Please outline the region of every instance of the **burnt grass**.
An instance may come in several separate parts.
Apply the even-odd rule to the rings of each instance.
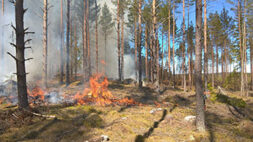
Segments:
[[[15,141],[41,141],[56,142],[60,141],[65,142],[73,141],[82,142],[86,141],[93,142],[102,142],[101,135],[107,135],[112,142],[145,142],[184,141],[201,141],[206,142],[233,141],[252,141],[253,137],[253,123],[252,119],[253,111],[253,97],[241,98],[237,92],[233,92],[221,100],[213,101],[207,99],[206,119],[207,131],[204,133],[197,132],[194,122],[188,122],[184,121],[184,117],[190,115],[195,115],[195,107],[196,105],[194,92],[190,91],[185,93],[179,88],[175,89],[164,86],[161,92],[155,92],[151,85],[139,89],[135,84],[128,81],[121,83],[114,81],[109,84],[108,88],[115,97],[120,98],[132,98],[140,104],[136,105],[121,106],[115,105],[106,106],[84,105],[80,105],[65,103],[54,105],[39,105],[34,107],[31,111],[42,114],[56,116],[56,118],[46,118],[35,116],[30,113],[24,112],[16,107],[10,107],[6,104],[0,104],[0,142]],[[67,87],[62,87],[62,92],[73,94],[81,90],[83,85],[78,82]],[[246,104],[240,108],[233,106],[233,101],[227,102],[223,100],[243,100]],[[52,83],[51,90],[56,90],[60,87]],[[150,110],[154,110],[152,114]]]

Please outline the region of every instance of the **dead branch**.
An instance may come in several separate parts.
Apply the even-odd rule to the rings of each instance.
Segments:
[[[35,32],[26,32],[23,34],[35,34]]]
[[[16,33],[16,29],[12,23],[11,26],[15,31]]]
[[[28,61],[34,59],[32,58],[27,58],[29,59],[25,59],[24,61]]]
[[[16,48],[17,46],[13,43],[11,43],[9,44]]]
[[[13,55],[9,52],[6,53],[9,55],[17,61],[19,60]]]
[[[27,39],[25,42],[25,44],[29,43],[32,39]]]
[[[53,118],[57,119],[57,117],[53,115],[45,115],[33,112],[30,111],[26,109],[24,109],[25,111],[34,115],[37,116],[45,118]]]

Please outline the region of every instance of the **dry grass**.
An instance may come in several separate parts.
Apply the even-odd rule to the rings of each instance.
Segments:
[[[227,105],[222,103],[207,101],[207,108],[206,116],[207,124],[207,129],[206,133],[197,133],[194,123],[185,122],[184,117],[188,115],[195,115],[195,97],[193,92],[184,93],[179,89],[170,89],[160,94],[155,93],[152,89],[147,88],[139,89],[131,85],[124,85],[116,83],[111,83],[109,87],[113,95],[120,98],[129,96],[142,103],[142,106],[133,106],[129,107],[121,106],[109,106],[105,107],[93,106],[71,106],[67,105],[43,106],[36,108],[39,112],[49,114],[56,115],[58,119],[44,119],[32,116],[29,122],[20,123],[21,119],[16,120],[10,125],[3,127],[3,125],[0,126],[0,141],[35,141],[42,142],[46,141],[50,142],[59,141],[65,142],[73,141],[82,142],[86,141],[93,142],[100,142],[100,135],[108,135],[113,142],[129,142],[134,141],[161,142],[206,141],[222,141],[227,142],[248,141],[252,141],[253,137],[253,124],[250,116],[253,108],[253,98],[249,98],[245,99],[247,103],[246,107],[242,111],[246,113],[248,117],[238,117],[231,113]],[[18,112],[16,108],[7,109],[2,105],[0,108],[0,124],[6,124],[12,120],[3,116],[14,117],[10,114]],[[78,82],[70,86],[70,88],[62,87],[62,92],[73,94],[83,87],[77,86]],[[161,110],[151,114],[150,111],[156,108],[155,101],[161,104]]]

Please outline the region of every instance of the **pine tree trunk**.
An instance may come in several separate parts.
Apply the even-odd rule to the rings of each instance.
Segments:
[[[196,109],[197,114],[196,119],[196,125],[198,130],[201,131],[205,131],[205,121],[204,102],[203,92],[202,77],[202,61],[201,63],[202,57],[201,40],[202,34],[201,36],[202,20],[202,0],[196,0],[196,39],[195,58],[195,79],[196,97],[196,102],[197,100]]]
[[[84,11],[83,17],[84,15],[83,20],[84,20],[83,23],[83,35],[84,33],[83,38],[83,72],[84,80],[88,79],[87,78],[87,73],[86,75],[87,71],[86,72],[87,64],[87,51],[86,53],[87,49],[87,24],[86,11],[87,5],[86,7],[87,3],[86,5],[86,0],[84,0],[84,8],[83,13]]]
[[[63,84],[64,68],[64,61],[63,52],[64,48],[63,33],[63,28],[64,30],[63,23],[63,0],[61,0],[61,15],[60,30],[60,36],[61,40],[60,43],[61,41],[60,45],[61,43],[60,52],[60,57],[61,55],[60,60],[60,84]]]
[[[214,63],[215,65],[214,61],[215,63],[214,58],[214,46],[210,46],[212,47],[211,51],[212,61],[212,86],[214,89]]]
[[[43,70],[42,79],[43,85],[46,89],[47,87],[47,64],[48,48],[48,26],[47,28],[48,22],[48,0],[44,0],[43,18],[43,58],[44,56],[43,61]]]
[[[241,36],[242,38],[241,25],[241,5],[240,0],[238,0],[238,21],[239,35],[240,53],[241,51],[240,55],[241,53],[241,96],[244,96],[244,50],[242,46],[242,41]]]
[[[124,80],[124,15],[122,15],[121,20],[121,80]]]
[[[105,59],[104,68],[104,72],[105,76],[107,76],[107,72],[106,74],[107,68],[107,33],[105,33],[105,40],[104,38],[105,44],[105,53],[104,51],[105,56],[104,54]]]
[[[148,67],[149,69],[148,64],[148,27],[146,24],[145,29],[145,49],[146,47],[145,52],[145,69],[146,79],[149,80],[149,76]]]
[[[253,39],[252,32],[249,39],[250,47],[250,58],[251,72],[251,90],[253,90]]]
[[[174,89],[176,85],[175,78],[175,25],[176,27],[175,22],[175,2],[173,5],[173,85]]]
[[[120,50],[121,52],[120,47],[120,0],[117,0],[117,39],[118,53],[118,76],[120,81],[122,81],[121,78],[121,62],[120,59],[121,61],[120,56],[121,53]]]
[[[207,44],[207,5],[206,0],[204,0],[204,79],[205,91],[207,91],[208,79],[208,72],[207,74],[208,68],[208,58],[207,47],[208,49]]]
[[[66,40],[66,85],[68,86],[70,83],[69,68],[69,52],[70,48],[69,50],[70,46],[70,0],[67,0],[67,25]]]
[[[78,57],[77,52],[78,52],[77,49],[78,51],[77,40],[77,30],[76,23],[75,21],[74,28],[74,41],[75,39],[74,46],[74,66],[75,80],[77,80],[77,74],[78,62],[77,57],[78,59],[77,55]]]
[[[89,13],[90,9],[89,0],[87,0],[86,16],[87,20],[87,46],[88,44],[87,48],[88,46],[87,51],[87,56],[88,60],[87,58],[88,62],[88,77],[90,77],[92,73],[91,72],[91,63],[90,48],[90,32],[89,21],[90,11]]]
[[[163,61],[164,57],[164,53],[163,40],[163,30],[162,33],[162,38],[161,36],[162,40],[162,47],[161,45],[162,49],[162,57],[161,70],[161,78],[160,82],[163,82],[163,63],[164,65]]]
[[[137,60],[137,55],[138,41],[138,35],[137,31],[138,33],[137,28],[137,16],[135,16],[134,21],[134,30],[135,34],[134,32],[135,36],[134,34],[135,44],[135,74],[136,80],[137,82],[138,74],[137,70],[138,66],[137,68],[138,65]]]
[[[97,0],[95,0],[95,4],[96,14],[96,22],[95,29],[96,43],[96,73],[98,73],[98,55],[99,57],[98,52],[98,11]]]
[[[156,53],[155,57],[155,61],[153,62],[154,66],[153,70],[156,70],[156,81],[156,85],[159,91],[159,46],[156,45],[158,41],[156,28],[157,24],[156,26],[157,22],[156,11],[156,0],[153,0],[152,3],[153,20],[153,53]],[[156,66],[156,69],[155,68]]]
[[[141,20],[142,16],[141,18],[142,14],[141,8],[142,6],[142,0],[139,0],[139,9],[138,7],[139,11],[139,17],[138,22],[139,22],[138,26],[139,34],[138,38],[139,36],[138,45],[138,50],[139,66],[139,86],[141,89],[142,85],[142,63],[141,52],[141,48],[142,32],[142,28],[141,23],[142,25],[142,18]]]
[[[72,22],[72,15],[70,10],[70,50],[69,48],[70,52],[69,55],[70,53],[69,57],[70,55],[70,81],[73,76],[73,30],[72,25],[73,27]]]
[[[185,57],[186,59],[185,50],[186,52],[185,47],[185,0],[183,0],[183,62],[182,66],[183,76],[183,84],[184,92],[186,92],[186,80],[185,65]]]
[[[29,107],[27,93],[26,77],[25,60],[25,46],[24,35],[25,37],[24,30],[24,15],[25,11],[23,5],[23,0],[16,0],[15,7],[15,11],[16,29],[16,56],[15,61],[16,59],[17,78],[18,96],[18,106],[21,108],[27,108]]]
[[[220,78],[219,77],[219,66],[218,68],[219,62],[219,56],[218,45],[216,45],[216,79]]]
[[[171,25],[170,27],[171,19],[171,12],[170,14],[171,10],[170,12],[171,8],[170,10],[171,6],[171,1],[169,0],[169,6],[168,4],[169,9],[168,14],[168,71],[170,76],[171,72],[170,67],[171,62],[170,64],[171,53],[170,46],[171,48],[170,43],[170,37],[171,33],[170,29]]]
[[[188,68],[189,72],[188,76],[190,89],[192,89],[192,50],[193,46],[192,48],[189,43],[190,37],[188,33],[187,40],[187,45],[189,49],[188,48],[189,52],[188,55],[189,53],[188,62]],[[190,22],[189,24],[190,19],[189,21],[190,17],[189,19],[190,11],[190,1],[188,0],[188,28],[189,30],[189,26]]]

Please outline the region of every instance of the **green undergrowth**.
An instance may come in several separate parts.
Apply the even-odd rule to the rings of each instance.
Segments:
[[[215,93],[214,88],[210,85],[212,84],[208,84],[208,89],[210,92],[210,100],[213,102],[218,102],[226,104],[237,107],[241,108],[245,108],[246,107],[246,103],[243,99],[234,97],[230,97],[222,94],[220,93]]]

